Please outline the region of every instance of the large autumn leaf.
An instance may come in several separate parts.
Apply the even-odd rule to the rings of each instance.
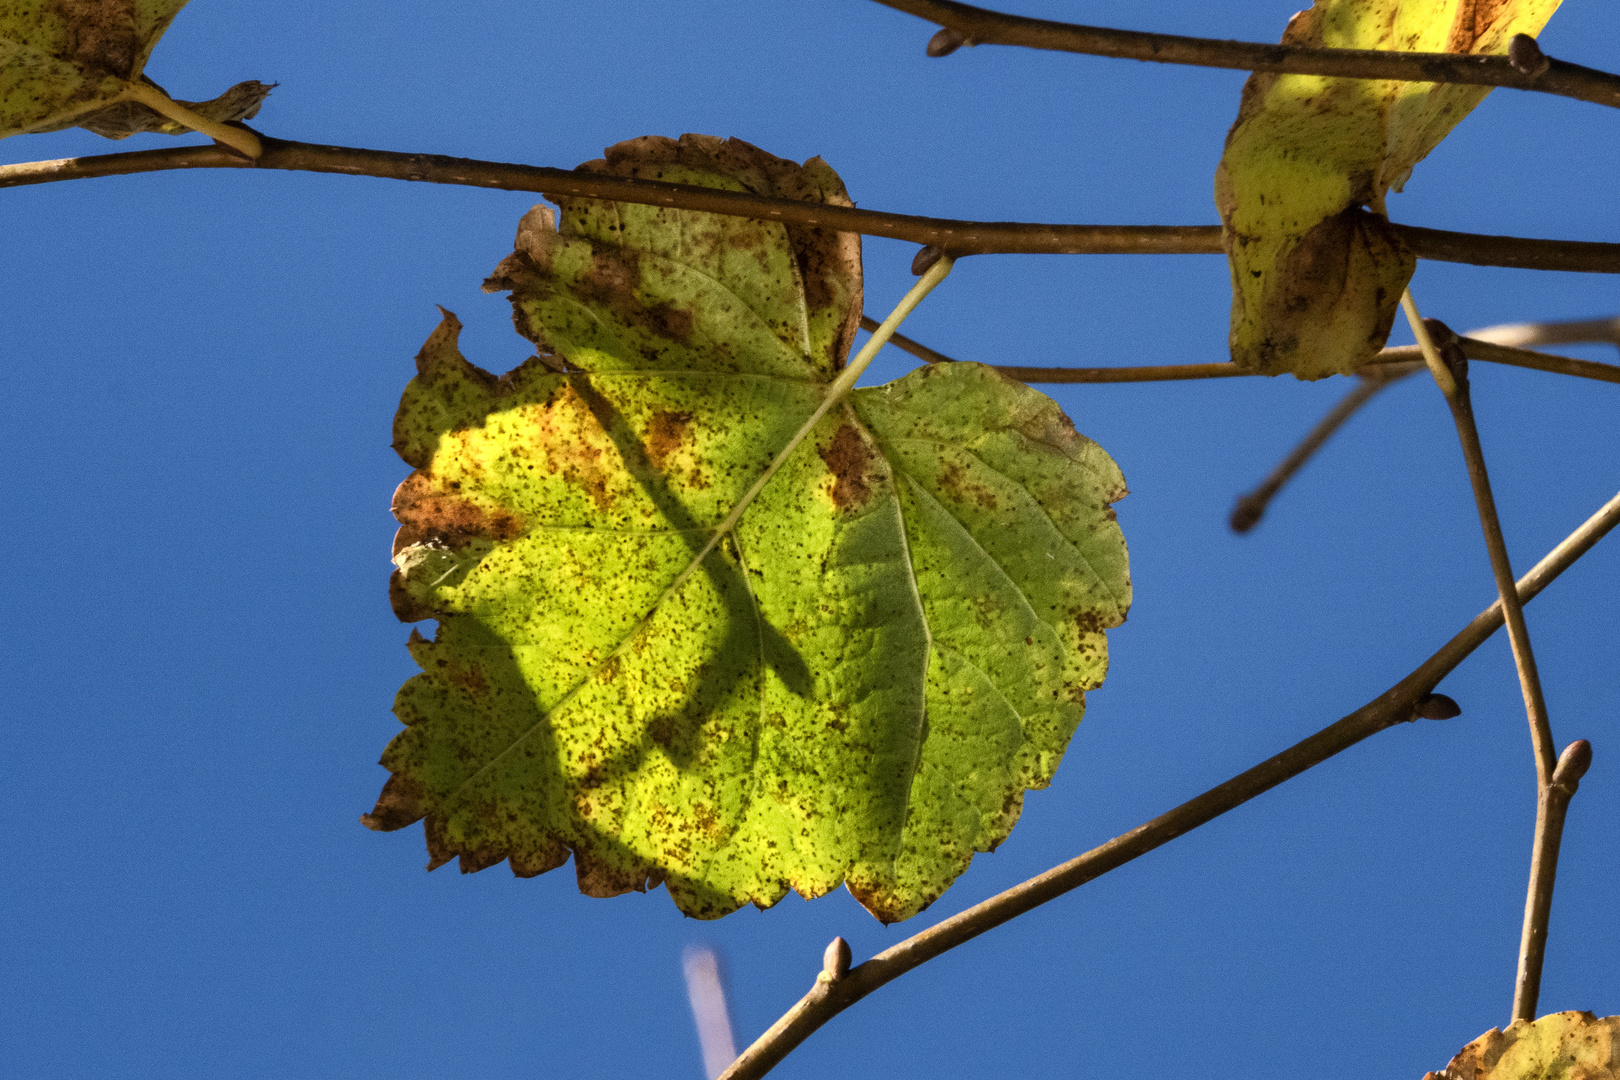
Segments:
[[[1506,1029],[1493,1029],[1462,1049],[1443,1072],[1426,1074],[1424,1080],[1620,1080],[1620,1017],[1597,1018],[1590,1012],[1569,1011],[1542,1016],[1533,1022],[1516,1020]]]
[[[127,97],[132,84],[139,82],[155,87],[142,73],[154,46],[188,0],[0,0],[0,137],[29,132],[44,132],[79,125],[116,139],[138,131],[180,132],[186,129]],[[213,102],[183,103],[210,119],[222,122],[252,117],[270,87],[258,82],[241,83]]]
[[[1305,380],[1354,371],[1383,346],[1415,260],[1390,227],[1383,210],[1386,192],[1401,189],[1412,170],[1490,90],[1483,87],[1256,73],[1245,84],[1238,117],[1228,136],[1215,184],[1233,282],[1231,345],[1234,362],[1267,375],[1290,372]],[[1312,8],[1294,15],[1282,39],[1285,45],[1426,52],[1505,53],[1513,34],[1538,32],[1558,6],[1559,0],[1317,0]]]
[[[572,851],[581,890],[602,897],[664,883],[683,912],[703,918],[847,885],[882,920],[917,913],[1014,827],[1025,790],[1047,785],[1107,664],[1103,630],[1124,620],[1130,594],[1125,547],[1109,504],[1126,494],[1117,466],[1044,396],[977,364],[927,367],[884,387],[859,390],[827,413],[696,572],[687,573],[715,527],[814,411],[845,360],[861,310],[859,237],[734,217],[568,198],[559,231],[546,209],[531,210],[489,287],[511,291],[518,325],[541,354],[498,380],[468,363],[457,350],[458,322],[448,315],[426,344],[396,420],[396,449],[416,471],[399,487],[394,604],[402,620],[438,619],[432,642],[413,634],[410,649],[423,671],[400,690],[395,712],[406,725],[382,757],[392,775],[367,825],[392,830],[424,817],[432,867],[459,855],[464,872],[507,861],[520,877],[560,867]],[[819,158],[798,166],[736,141],[688,136],[623,143],[587,169],[849,205],[840,180]]]

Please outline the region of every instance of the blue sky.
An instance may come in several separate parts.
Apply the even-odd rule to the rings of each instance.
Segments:
[[[499,372],[526,358],[504,298],[480,292],[533,196],[360,178],[199,170],[0,191],[0,329],[8,394],[0,487],[10,512],[0,665],[0,818],[10,855],[0,873],[0,1056],[18,1076],[700,1077],[679,957],[689,943],[714,944],[726,957],[738,1038],[750,1041],[809,986],[830,937],[845,935],[857,959],[1133,826],[1326,725],[1404,676],[1494,596],[1452,424],[1436,389],[1415,377],[1384,393],[1305,470],[1252,535],[1230,535],[1225,514],[1347,387],[1288,379],[1059,388],[1053,396],[1121,465],[1133,494],[1120,505],[1138,599],[1053,787],[1030,796],[1014,836],[913,922],[884,929],[843,892],[703,924],[682,918],[662,892],[603,901],[579,896],[569,869],[524,882],[505,871],[425,873],[420,827],[378,836],[356,823],[381,786],[393,691],[415,670],[387,601],[390,492],[409,470],[388,449],[393,410],[440,303],[462,317],[468,358]],[[1393,729],[1216,822],[892,984],[815,1035],[776,1076],[1413,1077],[1508,1016],[1534,809],[1533,763],[1506,641],[1496,637],[1444,683],[1465,716]],[[969,219],[1212,224],[1211,179],[1243,75],[987,47],[927,60],[928,24],[871,3],[423,3],[195,2],[177,20],[147,70],[177,98],[205,98],[244,78],[281,83],[255,124],[282,138],[570,167],[631,136],[693,132],[742,137],[786,158],[826,157],[861,206]],[[906,330],[952,356],[1013,364],[1158,364],[1225,359],[1228,281],[1219,257],[981,257],[965,260]],[[1557,741],[1591,738],[1596,754],[1567,830],[1541,1009],[1620,1013],[1620,688],[1620,540],[1608,540],[1530,607]],[[1492,95],[1389,202],[1397,221],[1499,234],[1620,240],[1620,114],[1591,104],[1504,91]],[[1476,364],[1474,392],[1515,566],[1526,568],[1616,491],[1620,387]],[[1424,264],[1412,285],[1421,305],[1457,327],[1620,313],[1614,278]],[[1103,25],[1274,41],[1297,2],[1026,2],[1018,11]],[[1614,70],[1620,9],[1573,0],[1541,38],[1550,55]],[[173,144],[155,135],[117,144],[77,131],[5,140],[3,163]],[[867,309],[880,317],[907,287],[913,245],[867,240]],[[913,361],[888,349],[872,376],[894,378]],[[1569,350],[1612,362],[1613,347]]]

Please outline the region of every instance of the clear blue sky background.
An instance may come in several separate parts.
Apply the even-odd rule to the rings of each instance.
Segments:
[[[1415,377],[1385,393],[1312,463],[1253,535],[1233,537],[1225,513],[1348,386],[1259,379],[1057,390],[1077,426],[1116,456],[1134,492],[1118,509],[1131,546],[1138,605],[1111,639],[1113,666],[1050,791],[1032,794],[1013,837],[914,922],[884,929],[843,893],[705,924],[683,919],[662,892],[603,901],[578,896],[570,869],[522,882],[506,871],[425,873],[420,827],[378,836],[356,823],[379,791],[393,692],[415,670],[387,601],[391,490],[409,471],[389,450],[392,411],[441,303],[464,319],[467,356],[498,372],[525,359],[504,298],[479,291],[533,196],[363,178],[217,171],[136,176],[0,191],[5,542],[0,767],[0,1060],[13,1076],[698,1077],[701,1069],[678,960],[687,943],[714,943],[727,959],[738,1038],[750,1041],[809,986],[827,940],[845,935],[858,959],[1177,804],[1347,713],[1404,675],[1493,598],[1490,574],[1449,418],[1435,387]],[[1532,758],[1505,640],[1495,638],[1445,683],[1465,717],[1389,731],[1211,825],[907,976],[832,1023],[780,1068],[781,1077],[1299,1077],[1413,1080],[1508,1015],[1534,808]],[[826,157],[862,206],[967,218],[1128,223],[1212,223],[1211,179],[1243,75],[987,47],[928,61],[925,23],[860,0],[545,3],[195,0],[160,46],[148,71],[178,97],[205,98],[246,77],[281,82],[256,123],[285,138],[571,167],[623,138],[690,131],[741,137],[788,158]],[[951,355],[1008,364],[1155,364],[1224,359],[1229,286],[1219,257],[983,257],[965,261],[907,329]],[[1559,743],[1590,737],[1597,757],[1570,815],[1542,1008],[1620,1013],[1620,539],[1610,539],[1533,604],[1529,614]],[[1620,240],[1620,112],[1499,90],[1437,151],[1390,207],[1398,221],[1492,233]],[[1513,556],[1525,568],[1615,492],[1620,471],[1620,387],[1477,364],[1475,391]],[[1620,312],[1615,278],[1421,264],[1413,288],[1426,311],[1459,327]],[[1274,41],[1299,0],[1020,2],[1019,11],[1105,25]],[[1552,55],[1619,68],[1620,7],[1571,0],[1542,37]],[[173,144],[155,135],[116,144],[71,131],[0,143],[3,162]],[[867,241],[868,307],[880,316],[908,285],[911,245]],[[912,365],[896,352],[879,360],[881,380]]]

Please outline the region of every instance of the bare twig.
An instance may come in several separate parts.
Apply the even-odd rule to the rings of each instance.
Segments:
[[[1423,367],[1421,347],[1414,345],[1382,349],[1375,361],[1357,372],[1364,379],[1379,379],[1375,384],[1364,383],[1344,398],[1255,490],[1238,498],[1229,524],[1235,532],[1244,533],[1256,525],[1279,490],[1348,418],[1388,383]],[[1546,354],[1464,337],[1457,342],[1468,358],[1620,383],[1620,366],[1605,364]],[[1593,340],[1586,336],[1562,339],[1569,342]],[[1589,322],[1578,325],[1591,327],[1599,324]]]
[[[1469,336],[1477,341],[1512,347],[1527,347],[1540,345],[1603,342],[1620,345],[1620,316],[1596,319],[1553,322],[1539,322],[1497,325],[1468,332]]]
[[[1408,289],[1402,296],[1402,305],[1429,369],[1446,397],[1461,443],[1496,584],[1505,609],[1509,638],[1531,731],[1539,791],[1543,792],[1551,781],[1556,762],[1556,753],[1538,672],[1522,610],[1514,586],[1514,578],[1491,487],[1471,403],[1466,357],[1451,330],[1436,320],[1422,320]]]
[[[1336,404],[1330,411],[1258,487],[1238,499],[1230,516],[1229,523],[1233,531],[1240,533],[1247,532],[1259,522],[1274,495],[1351,416],[1388,385],[1420,369],[1421,365],[1411,362],[1364,367],[1359,373],[1359,384]]]
[[[683,953],[682,963],[689,999],[698,1035],[705,1076],[712,1080],[721,1075],[737,1056],[719,957],[713,948],[690,945]]]
[[[969,221],[880,212],[671,183],[500,162],[318,145],[260,137],[264,153],[254,162],[215,146],[171,148],[0,166],[0,187],[177,169],[250,168],[321,172],[603,199],[689,209],[823,227],[933,245],[955,257],[996,253],[1059,254],[1222,254],[1220,226],[1121,226]],[[1403,241],[1419,258],[1490,266],[1597,273],[1620,273],[1620,244],[1478,235],[1395,225]]]
[[[1532,859],[1513,1009],[1513,1019],[1534,1020],[1536,1016],[1554,886],[1562,834],[1570,800],[1591,763],[1591,746],[1585,739],[1567,746],[1559,759],[1550,785],[1540,794]]]
[[[1515,66],[1509,56],[1330,49],[1210,39],[1092,27],[1012,15],[947,0],[877,0],[881,3],[951,29],[966,43],[1007,45],[1156,62],[1242,70],[1358,78],[1469,84],[1537,91],[1620,108],[1620,76],[1556,60],[1527,69]]]
[[[1028,383],[1055,384],[1128,383],[1254,376],[1262,373],[1242,369],[1229,362],[1199,364],[1084,368],[990,365],[1002,373]],[[1620,366],[1530,351],[1463,337],[1458,341],[1469,358],[1620,384]],[[1411,365],[1422,362],[1419,346],[1399,346],[1384,349],[1358,373],[1371,377],[1378,369],[1415,370]],[[930,364],[957,362],[953,358],[896,332],[890,343]],[[878,328],[878,322],[863,314],[860,325],[869,332]]]
[[[1438,682],[1503,624],[1502,606],[1499,599],[1413,672],[1369,704],[1273,758],[1093,850],[945,920],[850,969],[841,980],[816,982],[812,989],[737,1059],[722,1080],[749,1080],[760,1077],[831,1018],[880,987],[933,958],[997,926],[1134,859],[1207,822],[1373,734],[1414,717]],[[1516,598],[1527,603],[1620,522],[1619,493],[1542,560],[1518,584]]]

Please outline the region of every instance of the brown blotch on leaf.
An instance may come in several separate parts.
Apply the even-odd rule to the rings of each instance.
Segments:
[[[373,810],[359,818],[362,824],[375,831],[394,831],[405,827],[421,819],[425,813],[426,790],[420,782],[408,776],[396,773],[390,776],[381,792]]]
[[[1401,264],[1408,279],[1416,260],[1387,219],[1355,206],[1321,222],[1296,241],[1279,268],[1280,279],[1267,294],[1263,322],[1271,331],[1252,354],[1232,356],[1240,365],[1269,375],[1289,370],[1297,351],[1331,328],[1360,337],[1348,350],[1351,369],[1373,356],[1387,341],[1400,299],[1400,292],[1383,287],[1378,267]],[[1353,303],[1353,295],[1373,289],[1364,308]],[[1362,309],[1373,317],[1363,325],[1351,321]]]
[[[70,25],[71,40],[64,52],[64,58],[77,66],[96,68],[126,78],[131,77],[142,50],[130,4],[105,0],[56,0],[50,6]]]
[[[866,473],[872,458],[872,452],[855,426],[846,422],[839,428],[828,446],[817,451],[835,479],[831,495],[833,503],[841,510],[863,505],[870,498],[870,489]]]
[[[748,191],[758,194],[850,207],[854,205],[838,175],[818,156],[801,164],[771,154],[743,140],[687,133],[677,140],[654,135],[625,141],[606,149],[605,158],[583,163],[578,171],[657,180],[667,165],[718,173],[739,183]],[[808,306],[812,309],[842,308],[842,321],[825,357],[815,357],[832,371],[841,367],[854,339],[862,309],[861,235],[799,224],[785,224],[785,228],[799,271]],[[558,199],[566,214],[574,199]]]
[[[653,415],[647,431],[646,446],[649,459],[656,468],[663,469],[667,458],[681,447],[691,427],[692,413],[683,411],[658,410]]]
[[[584,302],[608,308],[621,323],[685,344],[691,339],[694,325],[693,313],[667,302],[650,305],[640,298],[641,253],[633,249],[596,246],[590,268],[575,287],[575,294]]]
[[[500,507],[487,508],[479,506],[463,496],[438,489],[431,474],[418,469],[397,487],[391,508],[402,527],[397,531],[392,553],[396,555],[410,545],[434,539],[451,547],[460,546],[475,538],[486,537],[496,541],[511,541],[524,531],[525,523],[519,515]]]

